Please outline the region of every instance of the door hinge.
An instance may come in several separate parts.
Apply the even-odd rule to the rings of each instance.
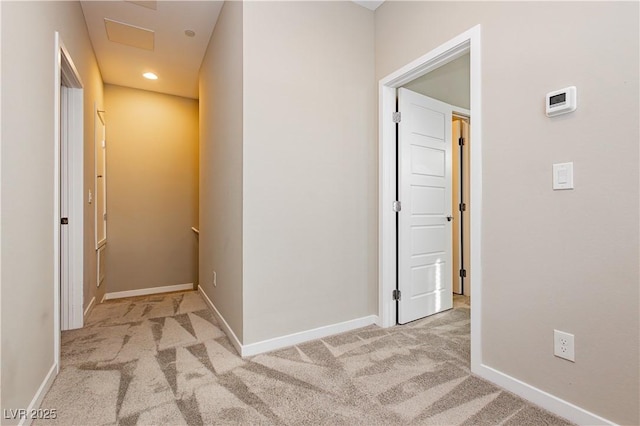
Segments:
[[[396,212],[400,212],[401,210],[401,202],[399,201],[394,201],[393,204],[393,211]]]
[[[466,274],[466,269],[461,269],[459,273],[460,277],[464,277],[462,278],[466,277],[467,273]]]
[[[463,137],[460,137],[458,141],[460,146],[463,146],[465,143],[465,141]]]
[[[459,206],[459,211],[463,212],[466,211],[466,204],[464,203],[460,203]]]
[[[67,217],[62,217],[61,220],[61,225],[68,225],[69,221]]]
[[[103,215],[103,220],[106,221],[107,219],[107,215],[105,212]]]
[[[401,299],[401,291],[397,289],[394,289],[392,295],[392,299],[396,301],[402,300]]]
[[[394,123],[400,123],[401,121],[401,112],[393,112],[392,116],[393,122]]]

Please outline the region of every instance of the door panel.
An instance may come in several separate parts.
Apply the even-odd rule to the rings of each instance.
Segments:
[[[420,255],[432,254],[440,251],[447,237],[446,233],[445,226],[423,226],[425,227],[416,226],[411,234],[412,240],[412,252],[415,256]]]
[[[415,185],[411,187],[411,212],[413,215],[428,214],[439,214],[441,215],[445,213],[445,202],[446,194],[443,188],[421,186]]]
[[[442,150],[438,150],[431,148],[426,148],[421,146],[413,145],[411,147],[411,165],[412,173],[430,176],[444,176],[446,166],[445,162],[446,156],[446,152]]]
[[[401,88],[398,92],[399,109],[403,115],[398,127],[398,194],[403,207],[398,215],[398,287],[401,292],[401,299],[398,304],[398,320],[401,324],[452,308],[452,275],[451,271],[452,253],[452,223],[446,219],[451,213],[452,198],[451,183],[452,164],[451,129],[452,109],[450,105]]]
[[[70,118],[69,95],[69,88],[62,85],[60,88],[60,109],[61,113],[60,122],[60,218],[69,218],[70,206],[70,198],[69,189],[70,185],[69,164],[69,135],[70,131],[69,122]],[[69,249],[70,244],[69,225],[58,224],[60,227],[60,287],[61,307],[60,318],[61,322],[60,326],[62,331],[71,329],[72,313],[71,315],[72,303],[70,291],[70,256]]]

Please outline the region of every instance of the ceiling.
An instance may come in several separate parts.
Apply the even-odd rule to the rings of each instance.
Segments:
[[[223,1],[81,1],[85,19],[104,83],[130,87],[198,99],[198,74],[201,63],[222,6]],[[141,76],[146,72],[152,72],[158,75],[158,80],[147,80]],[[196,32],[193,37],[185,36],[185,30]],[[111,39],[117,41],[110,41],[107,35],[107,27],[110,28]]]
[[[383,4],[385,0],[352,0],[353,2],[357,4],[373,11],[375,11],[379,6]]]
[[[224,2],[212,0],[204,1],[118,1],[80,1],[90,37],[104,83],[118,85],[198,99],[198,73],[210,38]],[[374,10],[382,4],[384,0],[354,0],[358,5]],[[153,72],[158,76],[158,80],[147,80],[141,75],[146,72]],[[191,37],[185,34],[188,29],[195,34]]]

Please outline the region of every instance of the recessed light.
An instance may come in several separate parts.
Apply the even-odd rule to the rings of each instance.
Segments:
[[[157,80],[158,78],[159,77],[155,74],[151,72],[145,72],[143,75],[144,78],[152,80]]]
[[[187,29],[187,30],[184,31],[185,35],[189,37],[194,37],[195,35],[195,31]]]

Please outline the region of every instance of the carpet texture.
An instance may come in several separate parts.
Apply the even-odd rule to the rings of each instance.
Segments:
[[[479,378],[469,375],[469,307],[458,297],[454,309],[402,326],[385,329],[372,326],[347,333],[244,359],[239,357],[198,292],[182,292],[109,301],[95,307],[84,328],[62,333],[62,369],[40,407],[57,409],[57,420],[38,421],[34,424],[91,425],[191,425],[217,424],[294,425],[501,425],[515,426],[538,425],[565,425],[569,423]]]

